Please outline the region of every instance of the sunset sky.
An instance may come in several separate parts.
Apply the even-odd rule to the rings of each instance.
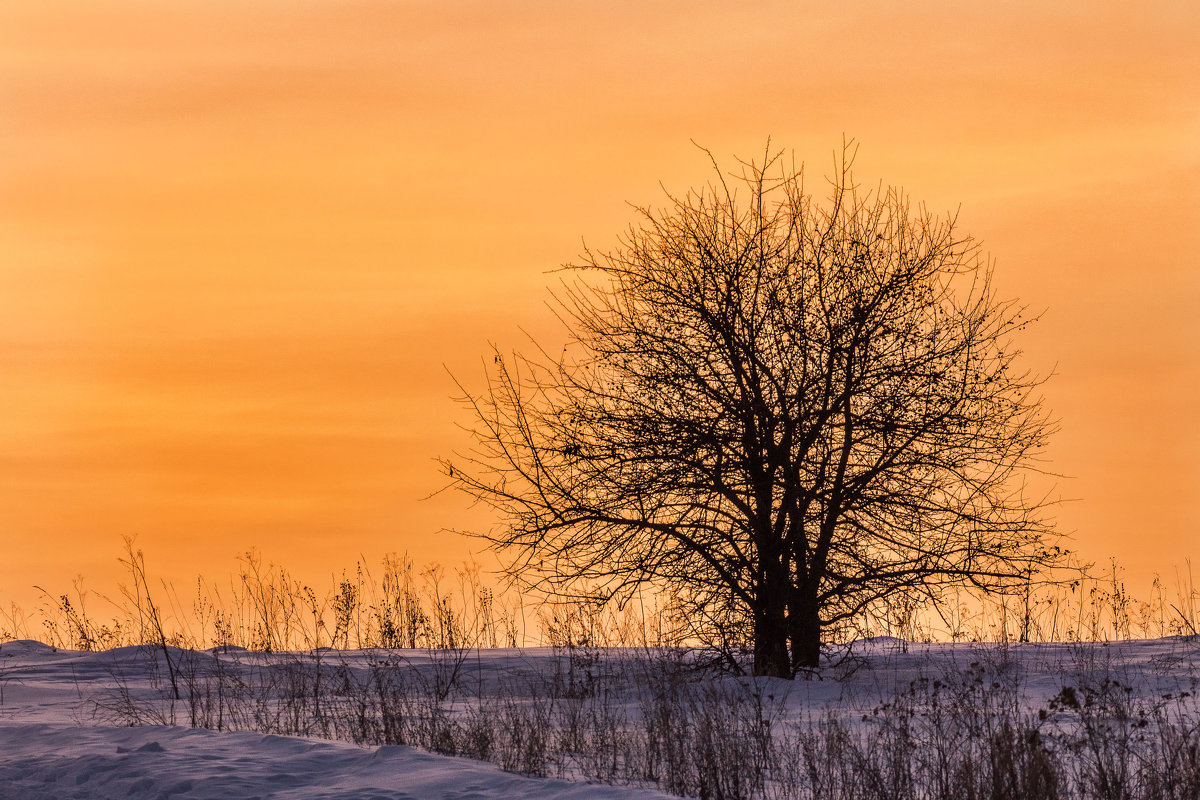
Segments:
[[[58,592],[80,573],[99,589],[113,585],[122,535],[135,533],[153,572],[185,585],[199,573],[219,579],[249,547],[317,582],[359,557],[407,550],[419,561],[458,562],[480,544],[437,531],[488,525],[489,517],[452,494],[421,500],[442,484],[432,459],[466,446],[449,372],[478,387],[489,342],[519,348],[525,335],[559,336],[546,305],[551,269],[577,257],[583,242],[603,250],[634,218],[628,203],[649,204],[711,178],[700,144],[728,163],[761,155],[767,137],[805,163],[817,189],[845,135],[862,143],[855,171],[863,184],[896,184],[933,210],[959,210],[959,224],[993,255],[999,289],[1046,313],[1022,343],[1031,369],[1057,373],[1044,392],[1062,428],[1049,449],[1050,467],[1064,475],[1058,521],[1087,559],[1119,559],[1137,587],[1200,556],[1200,3],[891,2],[827,3],[246,0],[63,2],[9,0],[0,5],[0,601],[36,605],[34,583]]]

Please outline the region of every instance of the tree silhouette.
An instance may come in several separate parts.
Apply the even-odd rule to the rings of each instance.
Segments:
[[[619,595],[649,582],[685,598],[697,629],[742,630],[753,646],[755,675],[789,676],[818,664],[824,634],[900,594],[937,604],[952,586],[1002,592],[1062,561],[1042,498],[1030,497],[1024,485],[1053,426],[1035,393],[1041,380],[1018,366],[1013,337],[1031,321],[1020,304],[996,297],[989,264],[974,241],[955,232],[956,219],[915,210],[899,189],[862,190],[852,182],[853,146],[847,145],[836,165],[827,205],[805,193],[803,173],[777,153],[726,176],[714,161],[715,183],[669,200],[665,210],[639,209],[640,219],[609,253],[586,252],[555,299],[571,338],[561,354],[505,355],[495,350],[485,392],[463,394],[474,414],[474,450],[441,462],[451,484],[499,511],[502,522],[486,536],[506,558],[510,575],[553,590],[584,583]]]

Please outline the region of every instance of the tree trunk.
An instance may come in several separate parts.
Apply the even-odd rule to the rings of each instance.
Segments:
[[[791,644],[792,665],[796,669],[816,669],[819,665],[821,646],[821,629],[820,610],[815,584],[792,587],[788,621]]]
[[[753,675],[760,676],[792,678],[792,674],[787,645],[787,629],[786,618],[781,614],[758,614],[755,619]]]
[[[760,608],[755,610],[754,653],[753,675],[790,678],[793,676],[788,650],[788,631],[787,608],[788,586],[785,572],[780,568],[764,570],[764,578],[759,590]]]

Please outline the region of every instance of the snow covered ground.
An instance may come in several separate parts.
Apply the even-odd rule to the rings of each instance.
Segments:
[[[541,800],[607,800],[611,798],[665,798],[653,791],[518,776],[482,762],[431,754],[406,746],[359,747],[348,743],[238,731],[218,732],[174,726],[120,727],[96,723],[92,700],[112,690],[115,667],[132,680],[134,689],[150,695],[148,672],[135,673],[135,653],[128,648],[103,654],[55,650],[37,642],[23,641],[0,644],[0,797],[4,800],[127,799],[308,800],[402,800],[533,798]]]
[[[0,644],[0,798],[222,798],[356,798],[386,800],[401,798],[666,798],[653,790],[517,775],[487,763],[399,746],[361,746],[348,742],[238,730],[216,731],[169,725],[128,725],[137,709],[166,717],[171,707],[159,652],[130,648],[97,653],[57,650],[29,640]],[[819,681],[756,681],[706,674],[694,679],[731,697],[755,693],[771,714],[811,720],[836,716],[853,721],[902,697],[930,699],[929,685],[965,684],[963,676],[974,676],[982,703],[1003,685],[1019,695],[1019,705],[1032,715],[1065,713],[1051,702],[1067,688],[1119,686],[1121,701],[1148,707],[1197,689],[1200,682],[1200,640],[1181,637],[1100,645],[905,645],[892,639],[858,643],[841,663],[826,670]],[[472,691],[452,688],[444,697],[457,714],[478,708],[489,714],[509,713],[513,693],[526,686],[534,707],[551,680],[560,688],[560,704],[604,715],[611,726],[633,725],[649,707],[638,697],[637,668],[656,661],[633,651],[558,652],[546,649],[479,651],[449,665],[440,654],[411,650],[396,655],[426,687],[436,687],[438,674],[451,670],[455,684],[503,700],[471,701]],[[368,675],[381,658],[379,652],[319,653],[319,664],[338,666],[342,683]],[[245,676],[286,666],[288,656],[243,653],[224,656],[227,667]],[[574,690],[596,679],[595,670],[602,670],[608,689]],[[188,723],[187,703],[175,703],[175,722]],[[312,655],[300,654],[289,663],[312,665]],[[259,682],[275,691],[292,684]],[[631,684],[624,695],[619,681],[628,674]],[[957,696],[973,697],[969,686]],[[584,777],[575,767],[563,772]],[[600,695],[613,698],[597,706]]]

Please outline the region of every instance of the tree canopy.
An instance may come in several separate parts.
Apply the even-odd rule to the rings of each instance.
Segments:
[[[713,183],[639,211],[639,219],[609,252],[585,251],[554,298],[570,338],[562,353],[492,354],[486,390],[464,393],[475,418],[473,450],[442,462],[451,484],[498,510],[499,524],[485,535],[506,558],[511,574],[542,586],[563,587],[582,581],[618,594],[648,583],[671,588],[686,600],[698,631],[743,635],[753,645],[755,674],[788,675],[817,664],[824,636],[900,594],[936,604],[952,586],[1001,592],[1062,560],[1043,497],[1030,494],[1026,482],[1053,427],[1037,391],[1041,379],[1022,368],[1015,340],[1032,320],[1020,303],[997,296],[990,264],[977,243],[957,231],[957,219],[914,208],[898,188],[863,189],[853,182],[850,149],[839,160],[823,204],[806,192],[803,172],[777,152],[730,175],[717,168]]]

